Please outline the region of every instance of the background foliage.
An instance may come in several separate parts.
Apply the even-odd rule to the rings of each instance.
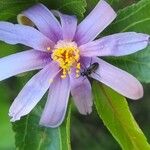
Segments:
[[[149,150],[150,148],[148,142],[150,142],[150,130],[149,126],[150,120],[150,108],[149,110],[150,102],[149,98],[150,96],[149,92],[150,86],[145,84],[145,95],[142,101],[133,101],[129,100],[128,102],[121,96],[110,89],[96,82],[93,83],[93,90],[95,106],[93,109],[93,113],[89,116],[83,116],[79,114],[73,104],[70,104],[65,122],[59,128],[53,129],[44,128],[38,125],[39,120],[43,106],[45,102],[45,97],[41,102],[31,113],[13,125],[9,122],[8,111],[10,105],[17,94],[26,82],[35,73],[31,72],[31,73],[17,76],[0,83],[0,117],[1,121],[0,126],[0,149],[7,150],[12,150],[16,147],[20,150],[71,150],[71,146],[73,150],[84,150],[82,149],[91,150],[120,150],[121,148],[125,150],[142,150],[140,149]],[[150,0],[107,0],[118,13],[118,17],[116,19],[102,34],[103,35],[114,34],[112,33],[130,31],[142,32],[150,34]],[[16,16],[23,10],[39,2],[44,3],[49,9],[56,9],[69,14],[74,14],[78,16],[79,20],[81,20],[92,10],[99,0],[24,0],[0,0],[0,20],[16,22]],[[109,62],[129,72],[139,79],[141,82],[148,83],[150,82],[150,46],[149,48],[135,54],[124,57],[113,58],[113,57],[105,59]],[[0,42],[0,57],[6,56],[24,49],[26,48],[19,45],[13,46]],[[129,110],[128,103],[135,118],[134,119]],[[135,120],[138,122],[139,126],[137,125]],[[69,136],[71,131],[71,137]]]

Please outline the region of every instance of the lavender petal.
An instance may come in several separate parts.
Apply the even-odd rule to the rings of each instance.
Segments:
[[[94,72],[96,73],[92,73],[91,77],[105,84],[113,89],[124,96],[131,99],[135,100],[141,98],[143,95],[143,88],[140,82],[134,77],[130,74],[110,64],[109,64],[101,59],[97,58],[93,58],[92,61],[95,62],[99,63],[99,68]]]
[[[43,51],[47,51],[48,46],[49,47],[53,48],[54,44],[53,42],[37,30],[32,27],[23,25],[8,23],[10,22],[4,22],[0,21],[0,40],[5,42],[9,44],[22,44],[33,48],[39,50]]]
[[[49,93],[48,100],[45,106],[40,122],[40,124],[47,127],[51,127],[53,128],[57,127],[61,124],[64,119],[66,112],[69,98],[70,88],[70,83],[69,78],[63,79],[56,77],[56,78],[50,87]]]
[[[43,68],[45,66],[51,61],[47,53],[33,50],[27,50],[29,51],[22,52],[15,54],[13,54],[9,56],[2,58],[0,58],[0,71],[1,69],[0,76],[0,81],[1,81],[15,75],[29,71]]]
[[[42,70],[30,79],[28,82],[16,98],[12,104],[9,111],[9,116],[12,117],[11,121],[13,122],[17,120],[20,120],[21,117],[29,113],[36,105],[41,99],[48,89],[51,83],[52,83],[52,79],[55,77],[59,70],[59,69],[55,63],[53,62],[48,65]]]
[[[81,77],[77,78],[72,78],[71,81],[71,93],[75,104],[80,113],[84,115],[90,114],[92,111],[92,104],[93,106],[92,99],[92,91],[90,83],[86,77],[79,76]]]
[[[147,47],[148,46],[149,38],[150,36],[146,34],[139,33],[133,32],[126,32],[124,33],[119,33],[107,36],[92,42],[90,42],[81,46],[80,47],[81,55],[84,56],[88,57],[101,56],[119,56],[128,55],[134,53]]]
[[[18,22],[22,24],[24,21],[25,20],[21,20],[25,17],[31,20],[42,33],[52,40],[52,41],[57,42],[57,41],[62,39],[62,32],[61,27],[59,22],[55,17],[51,11],[42,4],[40,4],[40,3],[30,8],[23,12],[22,13],[22,14],[18,16]]]
[[[75,39],[76,42],[80,45],[84,44],[91,41],[95,39],[99,33],[100,33],[115,19],[116,15],[116,14],[109,4],[103,0],[101,0],[96,6],[90,14],[78,25],[76,34]]]
[[[58,11],[53,11],[56,16],[60,17],[61,25],[62,27],[63,39],[68,41],[72,41],[74,37],[77,27],[77,18],[74,16],[67,15],[63,14]]]

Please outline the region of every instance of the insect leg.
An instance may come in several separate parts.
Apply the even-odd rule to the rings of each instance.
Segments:
[[[89,68],[92,64],[92,58],[91,56],[90,64]]]

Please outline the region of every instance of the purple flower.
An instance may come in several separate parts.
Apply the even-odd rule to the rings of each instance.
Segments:
[[[29,26],[9,23],[0,21],[0,40],[10,44],[17,44],[19,43],[32,48],[28,50],[6,57],[0,59],[0,80],[3,80],[12,76],[25,72],[38,69],[41,69],[36,75],[31,78],[14,101],[9,111],[9,115],[12,117],[11,121],[19,120],[21,117],[29,113],[36,105],[47,91],[49,89],[48,99],[43,112],[40,122],[40,124],[49,127],[56,127],[60,125],[64,119],[67,107],[70,92],[80,113],[85,115],[91,113],[92,109],[92,95],[90,82],[84,74],[105,84],[121,94],[131,99],[140,99],[143,95],[143,89],[141,84],[131,75],[124,71],[117,68],[97,57],[98,56],[121,56],[131,54],[147,47],[149,40],[149,35],[133,32],[119,33],[101,38],[97,40],[93,41],[99,33],[103,31],[115,18],[116,14],[110,6],[103,0],[101,0],[93,10],[78,26],[76,16],[69,16],[56,11],[51,12],[43,4],[38,4],[25,11],[18,17],[21,24],[24,24],[31,21],[37,28]],[[98,67],[94,71],[86,72],[88,67],[94,63],[98,63]],[[54,15],[60,18],[60,24]]]

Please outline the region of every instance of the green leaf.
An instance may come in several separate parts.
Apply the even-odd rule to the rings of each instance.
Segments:
[[[10,45],[0,41],[0,57],[4,57],[9,55],[12,54],[13,54],[22,49],[21,46],[16,45],[14,46],[15,45]]]
[[[129,5],[130,5],[136,1],[132,0],[107,0],[107,1],[115,11],[117,11]],[[86,14],[88,14],[91,10],[92,12],[92,10],[100,0],[86,0],[87,2],[87,9]]]
[[[8,0],[1,0],[0,3],[0,13],[1,11],[0,16],[0,20],[12,20],[12,19],[16,20],[16,16],[22,11],[25,9],[26,9],[35,3],[35,1],[33,0],[28,1],[30,0],[21,0],[23,1],[17,0],[12,0],[14,1]]]
[[[124,9],[119,12],[116,21],[111,25],[109,27],[104,34],[107,35],[119,32],[133,31],[138,32],[150,34],[150,1],[148,0],[141,0],[139,3],[135,4]],[[150,82],[150,71],[149,73],[150,65],[150,47],[147,48],[134,54],[123,57],[118,57],[106,58],[107,61],[116,66],[125,70],[133,75],[139,79],[140,81],[148,83]]]
[[[14,0],[1,0],[0,3],[0,20],[8,20],[6,21],[16,20],[16,16],[24,10],[30,7],[35,4],[40,2],[47,6],[50,9],[57,9],[62,11],[68,13],[76,15],[80,18],[83,17],[84,11],[85,13],[86,1],[84,0],[51,0],[47,1],[47,0]]]
[[[117,10],[122,8],[125,7],[125,2],[126,1],[128,0],[109,0],[108,1],[108,2],[113,8],[113,9],[117,11]],[[126,2],[126,3],[130,3],[128,2]]]
[[[135,3],[135,0],[108,0],[109,4],[111,4],[111,5],[114,9],[118,11],[119,10],[127,6],[133,4],[131,3]]]
[[[54,8],[64,12],[65,13],[73,14],[74,15],[78,16],[78,18],[83,18],[84,16],[84,12],[85,14],[86,9],[85,9],[87,5],[86,0],[52,0],[53,5],[54,3]]]
[[[87,5],[86,14],[88,14],[93,10],[96,5],[100,0],[85,0],[87,1]]]
[[[149,12],[150,6],[150,1],[148,0],[142,0],[136,4],[134,4],[123,9],[118,12],[118,15],[115,21],[109,27],[106,33],[109,34],[119,32],[134,31],[139,32],[143,32],[148,34],[149,33],[150,35],[150,27],[149,29],[150,21],[150,10]]]
[[[150,150],[150,146],[147,142],[146,138],[134,119],[129,109],[126,99],[122,96],[115,92],[111,89],[103,85],[98,83],[99,82],[94,82],[93,87],[94,98],[96,107],[98,114],[103,121],[105,125],[109,130],[114,137],[118,142],[122,148],[122,149],[127,150]]]
[[[10,95],[7,93],[11,92],[9,91],[7,86],[6,85],[6,84],[1,83],[0,88],[0,118],[1,122],[0,125],[0,149],[3,150],[7,150],[14,149],[14,134],[11,128],[11,125],[10,120],[8,116],[9,103]]]
[[[121,1],[122,0],[108,0],[109,3],[112,4],[116,3],[117,1],[117,3]]]
[[[31,150],[29,149],[36,150],[47,150],[45,149],[52,150],[69,150],[71,149],[70,144],[70,122],[71,106],[69,107],[66,119],[62,125],[60,127],[56,128],[50,128],[42,127],[39,125],[39,121],[41,113],[42,110],[40,106],[38,107],[36,107],[32,112],[25,117],[19,121],[13,124],[13,129],[16,135],[15,134],[16,144],[16,148],[19,150]]]

